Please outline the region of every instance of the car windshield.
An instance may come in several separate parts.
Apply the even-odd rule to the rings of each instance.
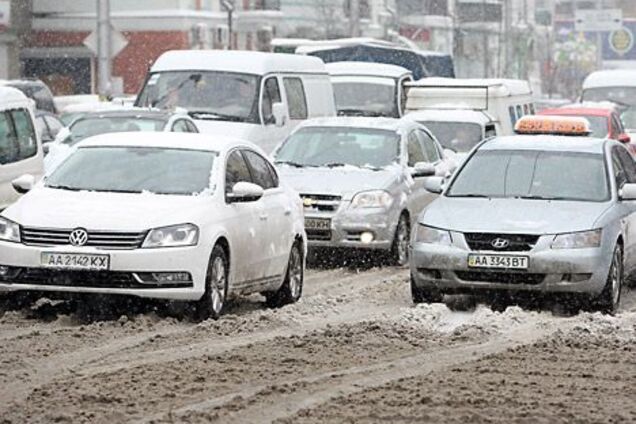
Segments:
[[[136,105],[143,107],[155,107],[165,109],[172,109],[179,107],[187,109],[193,118],[198,119],[247,122],[258,123],[259,76],[236,73],[205,71],[168,71],[151,74],[137,100]]]
[[[599,202],[608,200],[609,194],[603,155],[586,153],[512,150],[482,150],[475,153],[461,170],[449,189],[447,196],[454,197],[532,198],[537,199],[589,201]]]
[[[453,150],[457,152],[468,152],[483,139],[481,125],[473,123],[459,122],[429,121],[420,121],[420,123],[427,127],[436,137],[442,146]]]
[[[395,84],[392,80],[385,78],[378,78],[376,83],[370,82],[355,82],[351,81],[333,82],[333,88],[335,97],[336,107],[340,115],[351,116],[378,116],[397,117]]]
[[[621,116],[624,126],[631,129],[636,128],[636,87],[617,86],[619,87],[601,87],[585,89],[582,94],[582,101],[610,101],[618,104],[621,108]]]
[[[86,117],[76,120],[70,127],[71,136],[62,142],[71,146],[88,137],[108,133],[141,131],[149,132],[158,131],[162,131],[166,125],[166,121],[159,119],[133,116],[115,117],[110,117],[97,116],[93,117]]]
[[[350,165],[360,167],[380,168],[385,167],[398,160],[399,154],[400,136],[393,131],[374,129],[346,127],[308,127],[300,130],[294,134],[285,142],[276,155],[276,162],[294,164],[298,166],[341,166]]]
[[[135,193],[148,192],[159,194],[190,195],[204,191],[210,186],[211,173],[216,153],[207,151],[142,147],[84,147],[77,150],[54,171],[46,181],[46,187],[70,190]]]
[[[589,124],[590,124],[591,134],[592,137],[603,138],[607,137],[609,132],[609,125],[607,117],[599,116],[593,116],[571,115],[574,116],[583,117],[588,120]]]

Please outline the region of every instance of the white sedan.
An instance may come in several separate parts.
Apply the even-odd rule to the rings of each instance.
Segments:
[[[265,295],[269,306],[277,306],[297,301],[302,291],[306,248],[302,204],[298,194],[280,184],[277,172],[258,147],[248,142],[199,134],[150,133],[118,133],[93,137],[78,144],[76,151],[43,182],[35,184],[32,176],[23,176],[14,181],[14,188],[27,194],[0,214],[0,291],[39,291],[117,294],[195,302],[197,316],[218,318],[228,297],[244,293],[259,292]]]

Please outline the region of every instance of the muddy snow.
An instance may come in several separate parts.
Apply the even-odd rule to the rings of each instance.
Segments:
[[[450,298],[445,304],[413,305],[410,299],[407,270],[394,268],[348,269],[309,270],[301,303],[274,310],[266,309],[260,296],[236,300],[220,321],[191,322],[163,304],[113,304],[96,311],[78,303],[43,300],[21,302],[0,298],[0,423],[89,423],[254,422],[304,423],[343,422],[636,422],[636,294],[625,292],[622,310],[614,317],[588,312],[564,315],[557,305],[484,305],[465,298]]]

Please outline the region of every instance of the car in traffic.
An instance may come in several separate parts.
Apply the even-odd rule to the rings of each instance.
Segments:
[[[219,318],[228,299],[239,294],[256,292],[264,294],[269,305],[276,306],[297,301],[302,293],[306,242],[304,233],[301,201],[297,194],[280,183],[277,171],[259,148],[242,140],[198,134],[151,133],[122,133],[97,136],[78,143],[76,150],[46,180],[36,183],[34,176],[24,175],[13,182],[14,189],[27,194],[0,214],[0,291],[27,291],[119,295],[192,302],[197,316]]]
[[[170,111],[136,108],[105,110],[83,114],[72,121],[70,125],[59,131],[54,142],[43,145],[46,155],[44,162],[45,170],[47,174],[57,167],[70,153],[76,144],[89,137],[102,134],[121,132],[170,132],[197,133],[198,129],[192,119],[183,111]]]
[[[36,110],[35,113],[35,120],[34,122],[36,130],[40,137],[42,144],[53,142],[59,132],[65,125],[56,115],[46,111]]]
[[[20,79],[18,80],[0,80],[0,86],[12,87],[21,91],[26,96],[35,102],[35,109],[46,111],[53,114],[57,114],[58,111],[54,99],[52,92],[46,84],[40,80],[36,79]]]
[[[331,248],[364,249],[390,253],[392,263],[406,265],[408,258],[408,243],[410,229],[419,211],[436,197],[424,188],[425,178],[434,175],[446,175],[454,169],[454,162],[445,157],[443,149],[426,128],[412,121],[387,118],[342,117],[309,120],[299,126],[275,152],[274,157],[283,181],[299,192],[303,200],[306,231],[310,249]]]
[[[633,273],[636,265],[636,237],[631,229],[636,223],[636,166],[626,148],[615,140],[588,137],[589,124],[581,118],[525,117],[517,125],[520,135],[496,137],[480,144],[446,184],[439,178],[429,178],[427,188],[441,195],[422,212],[412,233],[410,269],[412,298],[416,303],[441,301],[444,294],[524,293],[538,295],[563,296],[579,305],[590,304],[603,312],[614,313],[618,308],[625,277]]]

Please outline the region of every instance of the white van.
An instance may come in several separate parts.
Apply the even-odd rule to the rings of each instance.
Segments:
[[[581,101],[586,102],[610,101],[618,105],[625,129],[631,135],[636,134],[636,70],[603,70],[593,72],[584,79],[582,90]]]
[[[252,141],[268,152],[284,139],[299,122],[309,118],[332,116],[336,114],[333,91],[324,63],[318,58],[297,55],[243,51],[196,50],[192,51],[169,51],[160,56],[151,68],[144,86],[136,100],[135,106],[171,109],[177,107],[186,108],[202,133],[229,134],[235,137]]]
[[[6,87],[0,87],[0,210],[4,209],[16,200],[19,195],[12,186],[12,181],[28,173],[38,179],[43,175],[43,151],[34,124],[34,101],[29,99],[20,91],[14,88]]]
[[[364,62],[335,62],[326,64],[327,70],[331,77],[335,98],[337,113],[341,116],[378,116],[399,118],[403,115],[406,104],[406,90],[405,84],[413,80],[412,73],[408,70],[399,66],[384,64]]]
[[[523,116],[536,113],[531,88],[528,81],[504,79],[467,79],[428,78],[406,84],[408,88],[406,108],[408,117],[427,126],[444,146],[460,153],[465,153],[482,140],[497,135],[513,135],[515,122]]]

